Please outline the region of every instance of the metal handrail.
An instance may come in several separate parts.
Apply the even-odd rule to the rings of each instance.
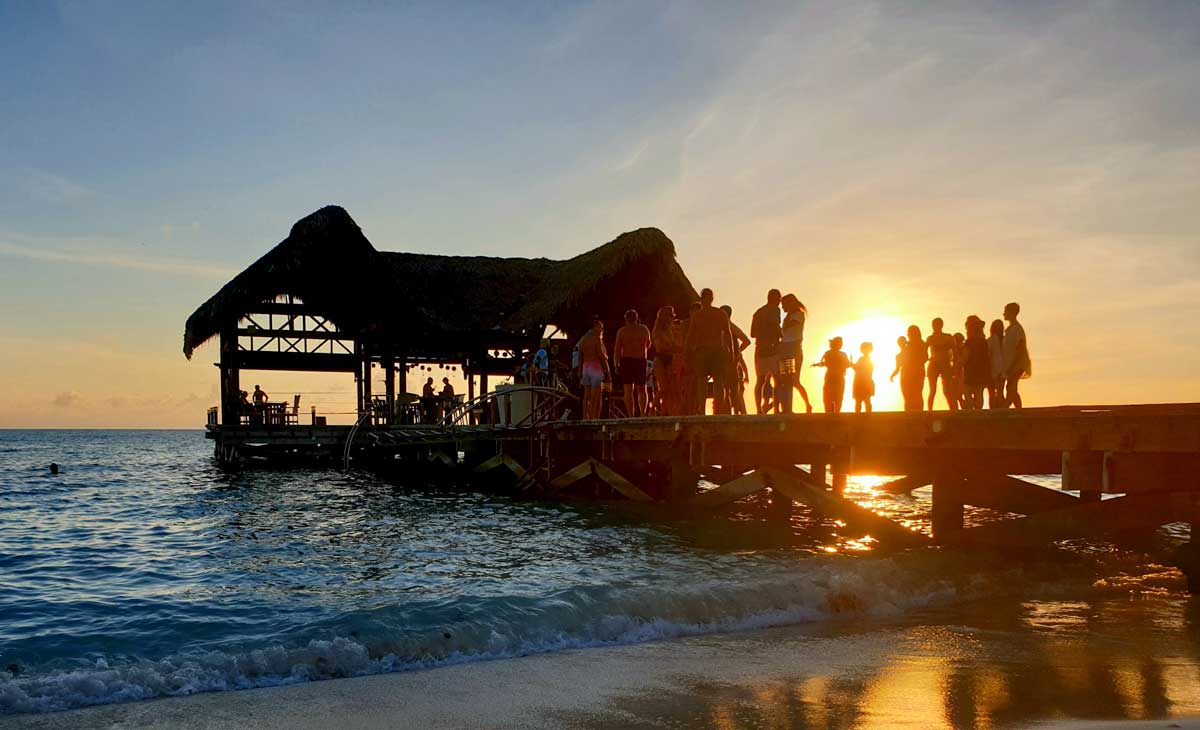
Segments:
[[[444,416],[439,425],[444,428],[448,428],[458,425],[476,408],[501,397],[508,397],[516,393],[528,392],[537,395],[543,395],[554,396],[554,400],[548,407],[540,410],[548,410],[552,413],[563,401],[574,396],[564,389],[545,386],[523,385],[501,391],[492,391],[478,396],[471,400],[459,405]],[[519,422],[510,426],[515,427],[522,427],[535,424],[545,419],[537,418],[539,409],[533,408],[528,415]]]
[[[345,470],[348,470],[350,465],[350,455],[353,441],[361,427],[371,416],[370,410],[362,413],[348,432],[344,446],[343,462]]]

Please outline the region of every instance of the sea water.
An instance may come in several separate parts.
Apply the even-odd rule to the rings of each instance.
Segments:
[[[814,622],[896,619],[920,611],[1003,596],[1059,602],[1100,593],[1164,601],[1164,611],[1183,600],[1183,578],[1163,564],[1186,533],[1179,527],[1163,529],[1134,545],[1066,544],[1033,556],[927,549],[891,555],[843,526],[798,507],[787,521],[753,504],[706,518],[680,519],[669,511],[631,514],[618,504],[536,502],[338,470],[221,471],[212,457],[211,444],[198,431],[0,431],[0,714],[53,711],[90,705],[377,673],[583,647]],[[927,529],[928,491],[896,496],[874,490],[879,479],[852,479],[847,494],[916,529]],[[983,510],[968,510],[971,523],[998,517]]]

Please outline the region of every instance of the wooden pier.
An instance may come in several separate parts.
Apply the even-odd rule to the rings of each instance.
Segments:
[[[1032,547],[1066,538],[1108,535],[1156,528],[1166,523],[1200,523],[1200,404],[1064,407],[1014,411],[666,417],[589,421],[548,421],[520,427],[484,426],[263,427],[210,425],[208,432],[221,459],[275,464],[316,459],[399,472],[419,468],[489,489],[519,493],[526,498],[561,499],[584,495],[668,505],[681,511],[716,510],[763,492],[783,507],[798,501],[886,544]],[[849,475],[893,475],[879,490],[901,493],[932,485],[931,535],[907,529],[847,499],[843,490]],[[966,504],[1010,513],[1013,517],[973,528],[964,528],[963,513]],[[1023,479],[1019,475],[1062,475],[1062,489],[1056,491]],[[1184,564],[1194,589],[1197,572]]]
[[[684,513],[721,509],[758,494],[785,515],[797,501],[885,544],[1028,547],[1067,538],[1152,529],[1171,522],[1200,523],[1200,404],[1042,408],[1017,411],[669,417],[589,421],[569,420],[580,411],[559,376],[570,369],[570,350],[596,317],[615,324],[630,307],[648,316],[666,303],[683,312],[698,296],[676,260],[674,244],[660,229],[642,228],[566,260],[444,256],[378,251],[344,209],[330,205],[296,222],[287,237],[197,308],[184,325],[185,356],[212,340],[219,342],[220,405],[210,409],[208,428],[218,459],[229,465],[316,463],[445,476],[454,482],[546,500],[592,495]],[[352,373],[356,392],[355,426],[326,426],[314,409],[304,425],[299,393],[286,403],[250,405],[242,388],[243,371]],[[846,497],[847,477],[861,474],[893,476],[881,489],[900,493],[932,485],[929,535],[893,522]],[[460,371],[467,380],[467,402],[439,417],[430,397],[408,393],[408,371],[434,367]],[[514,377],[540,348],[551,353],[541,375],[547,388],[530,388],[520,409],[496,401],[512,397],[489,388],[489,377]],[[1195,538],[1179,560],[1193,590],[1200,590],[1200,549]],[[989,508],[1012,517],[967,528],[963,512],[967,505]],[[1047,489],[1020,476],[1061,474],[1062,489]],[[402,405],[423,397],[426,413],[414,414]]]

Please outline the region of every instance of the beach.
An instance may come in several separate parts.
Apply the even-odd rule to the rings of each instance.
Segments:
[[[1197,650],[1198,605],[1185,599],[1147,598],[1135,601],[1110,597],[1087,602],[992,602],[916,615],[895,623],[851,620],[829,624],[699,636],[632,645],[603,647],[349,679],[113,705],[56,713],[0,718],[0,729],[73,730],[87,728],[221,729],[228,728],[533,728],[839,728],[1200,727],[1200,654]]]

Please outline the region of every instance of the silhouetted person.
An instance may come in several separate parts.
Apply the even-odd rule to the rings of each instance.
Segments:
[[[254,386],[253,399],[253,404],[256,406],[261,406],[267,403],[270,397],[257,384]]]
[[[900,379],[905,411],[921,411],[923,407],[923,389],[926,378],[925,364],[928,359],[926,342],[922,339],[919,327],[914,324],[907,329],[907,337],[898,364]],[[891,378],[895,379],[895,372]]]
[[[944,323],[941,318],[935,318],[931,323],[933,331],[925,341],[928,348],[928,362],[927,373],[930,389],[928,397],[927,410],[933,411],[939,377],[941,379],[943,394],[950,410],[957,410],[957,403],[951,390],[953,386],[952,381],[953,352],[955,345],[954,338],[943,331]]]
[[[680,415],[682,411],[680,384],[680,377],[682,368],[683,334],[681,325],[675,318],[675,312],[673,306],[665,305],[657,313],[651,337],[654,350],[653,371],[657,412],[661,415]]]
[[[443,387],[440,394],[443,398],[453,399],[455,395],[454,389],[447,376],[442,379]]]
[[[608,363],[608,354],[602,339],[604,326],[600,318],[595,318],[592,327],[579,341],[581,380],[584,398],[584,419],[595,419],[600,417],[604,383],[612,379]]]
[[[825,367],[825,372],[823,392],[824,410],[828,413],[840,413],[844,397],[846,372],[851,366],[850,358],[842,350],[844,340],[840,337],[835,337],[829,341],[829,349],[813,367]]]
[[[1003,349],[1004,333],[1004,325],[1001,319],[992,320],[987,341],[990,369],[989,373],[990,377],[988,388],[989,399],[988,407],[992,409],[1005,408],[1003,395],[1004,373],[1004,353]]]
[[[966,338],[962,351],[963,359],[962,373],[963,377],[964,408],[968,410],[981,410],[983,406],[983,392],[991,385],[991,361],[987,339],[984,334],[984,321],[980,318],[972,314],[965,322]]]
[[[778,377],[780,339],[781,341],[780,314],[781,292],[772,288],[767,295],[767,302],[755,312],[752,319],[750,336],[754,338],[755,344],[754,358],[755,372],[754,393],[757,413],[764,413],[764,387],[769,381]],[[778,401],[773,409],[778,411]]]
[[[965,407],[965,388],[964,379],[965,349],[966,337],[961,333],[954,333],[953,338],[955,343],[952,355],[952,362],[951,377],[948,384],[953,405],[950,410],[960,410]]]
[[[59,475],[59,467],[57,463],[49,463],[49,471],[50,475]]]
[[[872,412],[871,398],[875,395],[875,386],[873,378],[874,365],[870,357],[873,351],[873,343],[865,342],[860,345],[860,356],[853,365],[854,373],[852,392],[855,403],[855,413],[864,411],[868,413]]]
[[[812,407],[807,393],[800,381],[800,370],[803,363],[803,336],[807,313],[807,309],[793,293],[781,297],[784,318],[781,327],[781,339],[779,353],[779,375],[775,396],[782,413],[792,413],[792,387],[798,390],[805,404],[807,413],[812,413]]]
[[[1023,327],[1017,320],[1020,310],[1019,304],[1012,302],[1005,306],[1003,315],[1008,324],[1004,336],[1004,355],[1005,381],[1004,402],[1016,408],[1022,408],[1022,401],[1018,390],[1019,380],[1031,376],[1031,360]]]
[[[693,374],[696,392],[694,404],[698,409],[696,413],[703,414],[707,395],[707,383],[710,375],[714,383],[714,413],[729,414],[729,406],[727,398],[727,383],[734,373],[734,351],[728,316],[721,310],[713,306],[714,294],[710,288],[701,290],[700,310],[694,310],[689,325],[685,348],[688,366]]]
[[[732,321],[732,306],[723,304],[720,308],[730,319],[730,329],[734,350],[734,372],[727,382],[728,390],[727,397],[735,414],[745,415],[747,411],[744,395],[745,386],[748,381],[748,370],[742,352],[751,345],[751,341],[744,331]]]
[[[652,337],[650,330],[641,322],[638,313],[631,308],[624,315],[625,324],[617,332],[614,345],[613,357],[617,367],[617,374],[622,383],[625,408],[629,416],[645,415],[648,401],[647,385],[648,369],[648,358]]]
[[[426,398],[431,398],[435,396],[435,386],[433,377],[429,377],[423,387],[422,396]]]

